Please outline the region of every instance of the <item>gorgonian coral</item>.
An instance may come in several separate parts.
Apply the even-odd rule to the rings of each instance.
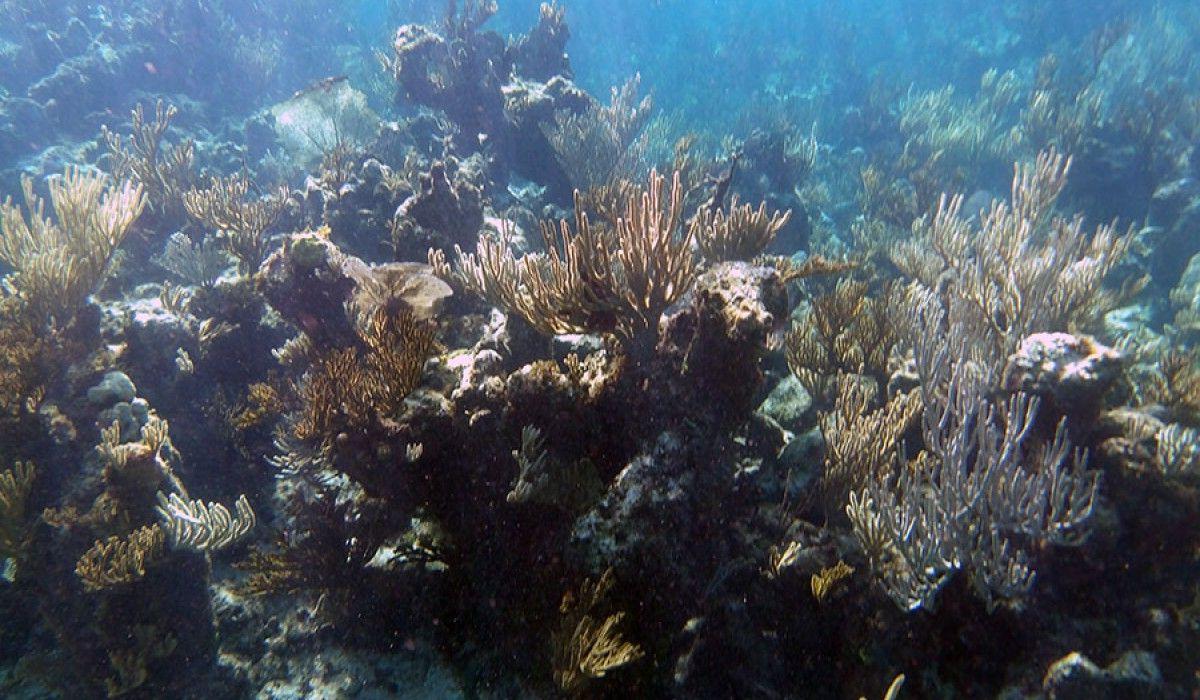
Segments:
[[[664,177],[652,171],[645,189],[630,196],[613,230],[592,224],[577,202],[574,227],[565,220],[541,225],[547,251],[515,259],[505,236],[481,239],[474,255],[457,250],[456,277],[466,289],[503,308],[518,313],[536,329],[547,334],[580,332],[611,333],[624,343],[643,352],[652,346],[660,316],[692,285],[698,267],[692,250],[695,228],[682,226],[682,190],[678,174],[672,177],[669,190]]]

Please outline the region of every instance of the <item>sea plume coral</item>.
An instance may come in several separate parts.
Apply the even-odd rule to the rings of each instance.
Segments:
[[[425,362],[434,347],[434,332],[430,324],[416,320],[411,313],[391,314],[385,309],[379,309],[363,318],[357,329],[363,350],[349,347],[329,351],[317,359],[300,388],[302,406],[292,423],[293,434],[301,440],[323,442],[332,440],[340,431],[360,431],[392,418],[400,411],[404,398],[417,387]]]
[[[231,545],[249,533],[258,520],[244,495],[239,496],[235,503],[235,514],[220,504],[206,503],[200,500],[188,500],[174,493],[168,496],[159,491],[156,511],[172,548],[208,552],[221,550]]]
[[[8,279],[11,288],[34,319],[59,326],[66,325],[107,274],[116,251],[145,205],[142,188],[129,182],[113,183],[103,174],[70,167],[62,175],[49,181],[50,204],[55,219],[46,216],[46,201],[35,192],[33,180],[27,177],[21,181],[26,213],[9,199],[0,206],[0,260],[15,269]]]
[[[147,566],[163,558],[165,537],[161,528],[155,524],[137,529],[124,538],[114,536],[98,541],[77,561],[75,573],[88,591],[101,591],[137,581],[145,577]]]
[[[1015,165],[1009,202],[997,201],[981,213],[978,231],[967,221],[963,196],[943,196],[932,218],[925,217],[914,224],[914,240],[896,247],[892,257],[897,266],[933,295],[946,310],[950,333],[971,338],[975,350],[984,354],[995,367],[1014,352],[1024,338],[1035,332],[1067,331],[1095,314],[1103,280],[1124,256],[1132,242],[1132,232],[1119,233],[1114,225],[1102,225],[1088,233],[1081,217],[1063,218],[1052,210],[1066,183],[1072,160],[1051,149],[1038,155],[1034,163]]]
[[[698,267],[691,248],[696,232],[681,225],[682,189],[678,172],[672,178],[668,189],[664,177],[652,171],[645,189],[629,197],[613,231],[591,223],[577,200],[574,227],[565,220],[541,225],[547,252],[514,259],[504,234],[497,239],[481,238],[475,255],[457,251],[456,277],[466,289],[506,309],[518,313],[536,329],[547,334],[580,332],[611,333],[637,353],[651,348],[661,314],[691,287]]]
[[[37,473],[35,468],[31,463],[18,462],[13,468],[0,473],[0,558],[13,557],[19,554],[25,535],[25,526],[26,504]]]
[[[774,240],[779,231],[786,226],[791,216],[791,211],[767,213],[765,201],[756,208],[748,204],[738,205],[736,195],[730,203],[728,213],[721,209],[702,208],[697,217],[697,245],[704,258],[711,262],[734,260],[750,260],[762,253]]]
[[[183,195],[183,201],[188,213],[199,222],[221,232],[226,248],[239,262],[239,271],[246,276],[257,270],[266,254],[266,232],[282,212],[285,192],[281,190],[263,198],[251,196],[251,182],[243,174],[215,180],[207,188],[192,190]]]
[[[148,121],[143,106],[138,104],[132,112],[132,131],[126,138],[104,127],[102,133],[113,172],[118,179],[129,179],[139,184],[147,194],[147,208],[166,221],[174,221],[181,218],[184,193],[191,187],[193,179],[194,142],[185,140],[176,145],[167,144],[164,139],[179,110],[159,99],[155,105],[153,119]]]
[[[897,604],[908,610],[933,607],[937,593],[956,571],[965,569],[976,589],[989,605],[1006,604],[1019,607],[1032,587],[1036,576],[1032,554],[1021,543],[1072,545],[1082,543],[1097,497],[1099,474],[1085,468],[1085,456],[1072,450],[1061,422],[1051,442],[1034,451],[1027,443],[1039,401],[1021,393],[998,405],[985,399],[960,376],[955,376],[949,401],[926,411],[922,429],[927,451],[901,470],[894,482],[890,475],[874,475],[864,489],[852,494],[845,510],[882,586]]]

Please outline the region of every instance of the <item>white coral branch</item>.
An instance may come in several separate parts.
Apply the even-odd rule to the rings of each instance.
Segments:
[[[244,495],[239,496],[235,503],[236,516],[219,503],[205,503],[200,500],[189,501],[176,494],[166,496],[160,491],[157,496],[159,504],[156,508],[163,527],[173,548],[210,552],[226,548],[246,535],[256,525],[256,517]]]

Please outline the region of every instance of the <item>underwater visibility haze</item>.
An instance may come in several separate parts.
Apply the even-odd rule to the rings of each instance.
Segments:
[[[1200,5],[1193,0],[572,0],[543,4],[528,0],[0,0],[0,698],[869,698],[1200,698]]]

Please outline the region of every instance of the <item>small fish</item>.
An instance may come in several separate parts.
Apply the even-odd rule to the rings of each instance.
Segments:
[[[320,91],[329,92],[335,85],[348,80],[348,75],[339,75],[337,76],[332,76],[321,79],[298,91],[293,94],[291,99],[295,99],[312,92]]]
[[[185,521],[195,524],[201,524],[201,520],[183,510],[177,506],[172,505],[169,510],[172,516]]]

